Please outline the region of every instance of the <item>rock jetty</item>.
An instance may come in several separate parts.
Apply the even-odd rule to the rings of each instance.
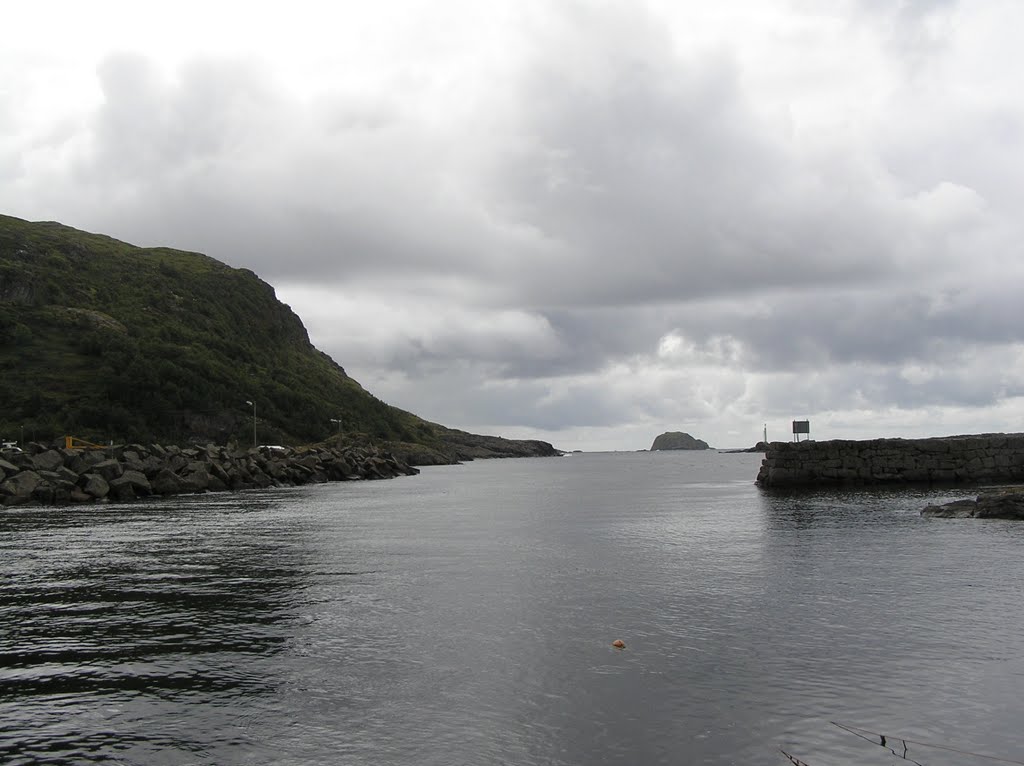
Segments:
[[[974,499],[964,499],[936,506],[931,504],[921,511],[921,516],[939,518],[978,518],[1024,520],[1024,487],[1015,487],[983,493]]]
[[[914,439],[841,440],[790,442],[771,442],[755,482],[762,487],[782,487],[838,484],[873,485],[919,483],[981,483],[1014,482],[1024,480],[1024,433],[967,435]]]
[[[187,447],[135,444],[99,449],[72,449],[32,443],[22,452],[6,450],[0,454],[0,504],[7,506],[28,504],[47,505],[98,502],[128,502],[151,495],[170,495],[299,485],[332,481],[391,478],[402,475],[413,475],[420,472],[385,451],[366,446],[290,448],[270,447],[231,449],[223,446]]]
[[[687,433],[681,432],[666,432],[656,437],[652,445],[651,451],[662,450],[706,450],[711,448],[707,442],[696,438]]]

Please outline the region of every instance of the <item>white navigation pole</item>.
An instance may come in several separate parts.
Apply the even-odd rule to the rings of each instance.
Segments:
[[[256,404],[252,401],[246,400],[246,404],[252,406],[253,412],[253,443],[254,449],[257,445],[256,417]]]

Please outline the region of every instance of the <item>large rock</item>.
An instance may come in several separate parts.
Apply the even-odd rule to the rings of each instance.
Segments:
[[[120,489],[126,485],[132,487],[132,493],[136,496],[145,496],[151,494],[152,490],[150,482],[144,474],[138,471],[132,470],[126,470],[121,476],[109,482],[111,491],[117,495],[123,494]]]
[[[64,457],[57,450],[51,449],[36,455],[32,456],[32,465],[35,471],[54,471],[63,466],[64,462]]]
[[[180,493],[183,489],[183,484],[181,479],[169,469],[165,468],[157,472],[150,481],[152,492],[159,495],[171,495]]]
[[[209,488],[211,478],[206,464],[199,461],[195,461],[189,464],[188,468],[180,477],[183,491],[197,493],[203,492]]]
[[[77,486],[78,476],[62,467],[60,471],[39,471],[38,474],[43,481],[55,487],[60,487],[69,490]]]
[[[652,451],[661,450],[704,450],[711,449],[707,442],[692,437],[690,434],[682,432],[666,432],[656,437],[651,448]]]
[[[109,484],[101,475],[94,473],[85,473],[80,478],[79,485],[83,492],[95,499],[101,499],[106,497],[109,492]]]
[[[5,505],[12,505],[24,503],[29,501],[42,480],[38,473],[26,469],[12,476],[0,484],[0,497]]]
[[[124,472],[124,467],[118,460],[110,459],[105,459],[95,464],[91,467],[90,472],[102,476],[108,483],[120,477]]]
[[[937,518],[982,518],[1016,520],[1024,520],[1024,486],[980,494],[975,500],[967,499],[955,501],[939,506],[928,506],[921,511],[922,516]]]
[[[138,496],[131,482],[119,478],[114,480],[110,484],[110,491],[108,497],[118,502],[130,502],[136,500]]]

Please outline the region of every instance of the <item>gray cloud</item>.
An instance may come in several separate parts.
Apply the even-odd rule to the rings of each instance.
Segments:
[[[847,47],[834,55],[822,44],[801,68],[848,72],[862,99],[848,104],[798,90],[819,87],[813,71],[779,72],[753,70],[756,52],[775,44],[765,29],[699,44],[700,16],[681,22],[632,3],[533,5],[512,14],[477,69],[430,70],[430,62],[404,62],[360,88],[325,55],[318,87],[298,94],[268,59],[204,55],[172,67],[138,53],[107,56],[97,68],[101,102],[30,131],[19,85],[0,93],[0,198],[13,214],[55,219],[143,244],[199,250],[262,275],[299,311],[318,343],[382,398],[446,423],[555,431],[590,428],[639,431],[681,422],[729,422],[738,433],[763,417],[827,411],[998,407],[1020,395],[1018,356],[1024,340],[1017,297],[1024,277],[1017,253],[1024,116],[1014,79],[992,71],[982,92],[969,90],[990,52],[966,54],[956,24],[980,12],[951,0],[858,1],[808,6],[785,40],[809,39],[820,28]],[[422,48],[433,55],[445,47],[443,30],[433,30]]]
[[[106,214],[149,238],[185,232],[186,246],[214,251],[274,278],[348,281],[388,269],[499,280],[509,304],[527,300],[555,305],[640,304],[775,287],[885,279],[929,243],[906,201],[869,157],[832,158],[809,167],[775,126],[764,124],[747,105],[729,56],[680,58],[659,30],[644,20],[591,39],[553,35],[501,94],[516,107],[500,126],[486,121],[440,135],[425,130],[395,102],[350,103],[338,98],[316,107],[296,105],[264,83],[262,73],[239,63],[194,61],[170,84],[134,56],[106,60],[100,72],[106,99],[96,119],[95,150],[82,171],[91,184],[110,183],[123,200]],[[464,167],[463,138],[483,157],[484,172]],[[601,45],[614,46],[620,59],[600,66],[592,60],[605,52]]]

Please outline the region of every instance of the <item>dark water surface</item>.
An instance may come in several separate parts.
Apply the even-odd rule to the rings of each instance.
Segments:
[[[0,510],[0,763],[223,764],[785,764],[780,747],[814,765],[894,763],[891,754],[828,724],[833,720],[1024,761],[1024,523],[919,518],[923,504],[964,494],[948,490],[764,494],[752,485],[760,456],[707,453],[624,453],[490,462],[426,469],[419,477],[237,494],[205,495],[127,506]],[[913,745],[909,756],[927,764],[984,763]],[[610,647],[616,637],[628,642],[625,652]]]

